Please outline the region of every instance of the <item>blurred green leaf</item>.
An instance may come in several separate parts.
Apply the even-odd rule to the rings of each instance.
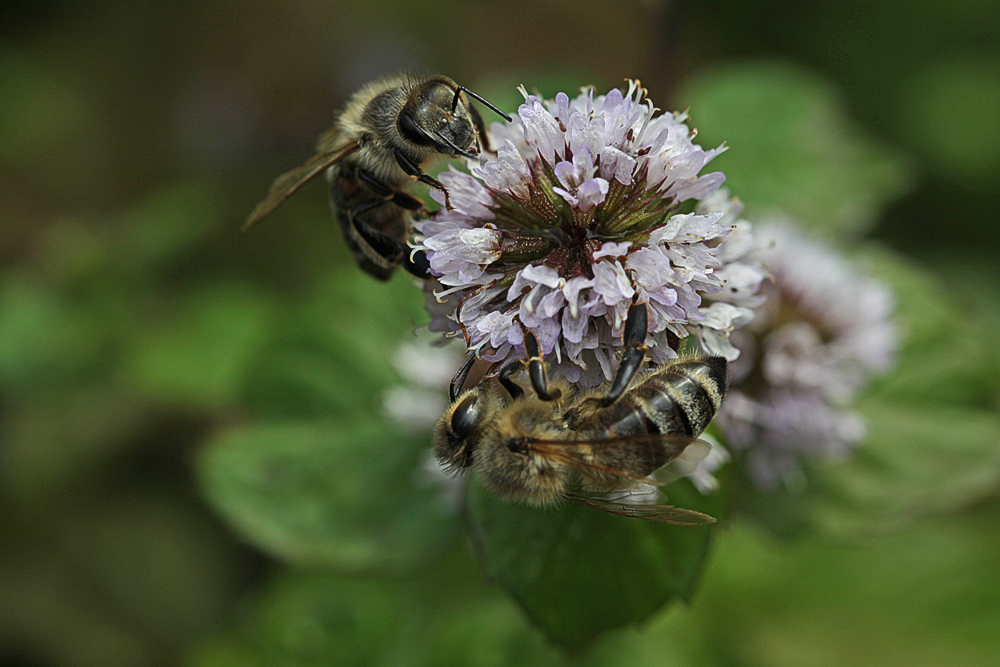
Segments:
[[[313,292],[282,317],[279,331],[255,372],[249,397],[256,413],[271,418],[337,418],[360,414],[375,414],[380,410],[384,390],[399,378],[390,361],[399,345],[426,317],[421,308],[421,299],[410,278],[399,274],[388,284],[379,283],[350,266],[318,283]]]
[[[565,660],[555,648],[545,643],[542,635],[533,629],[511,601],[481,594],[473,601],[434,608],[433,626],[424,634],[426,656],[419,663],[428,667],[462,667],[466,665],[489,667],[555,666],[565,664]]]
[[[787,215],[828,236],[856,236],[871,228],[884,206],[909,190],[911,182],[909,166],[900,156],[865,136],[851,124],[833,87],[821,78],[793,64],[774,61],[731,63],[690,80],[677,98],[683,106],[691,106],[691,125],[699,130],[698,141],[702,146],[715,146],[725,141],[731,149],[708,165],[727,174],[727,187],[745,202],[751,220],[773,215]]]
[[[221,196],[206,183],[195,181],[180,181],[172,183],[154,192],[114,221],[113,237],[107,241],[113,247],[117,268],[130,276],[146,278],[159,275],[170,263],[178,261],[184,251],[189,251],[215,231],[222,221]]]
[[[0,493],[6,500],[27,508],[34,508],[93,484],[108,463],[135,446],[134,439],[138,437],[146,416],[140,404],[123,388],[103,383],[73,385],[46,392],[34,392],[8,405],[0,425]]]
[[[983,497],[993,495],[1000,486],[1000,417],[996,413],[942,406],[933,409],[923,405],[901,404],[872,397],[859,406],[867,417],[869,432],[864,444],[850,461],[830,468],[826,481],[829,491],[823,515],[824,524],[841,532],[856,530],[881,530],[907,524],[926,514],[955,511]]]
[[[142,326],[127,342],[129,346],[123,372],[126,379],[148,397],[171,404],[207,407],[216,407],[234,402],[242,390],[272,331],[273,306],[261,293],[241,284],[221,282],[187,294],[179,305],[180,312],[172,312]]]
[[[199,651],[192,664],[198,667],[301,667],[335,665],[413,664],[412,660],[398,661],[411,653],[403,643],[405,627],[415,623],[418,617],[412,599],[399,584],[387,581],[352,580],[328,574],[295,574],[282,576],[268,588],[247,619],[244,628],[226,640],[216,640]],[[395,655],[397,662],[393,663],[390,657]]]
[[[447,592],[449,581],[440,571],[421,576],[418,580],[379,580],[304,573],[283,576],[272,582],[236,631],[205,644],[194,656],[193,667],[251,667],[333,665],[395,665],[399,667],[464,667],[470,664],[485,667],[514,667],[562,664],[558,653],[524,622],[514,606],[503,598],[483,592],[472,600],[440,599],[424,590],[430,586]]]
[[[455,534],[456,524],[444,499],[441,483],[421,466],[429,451],[425,439],[401,436],[374,419],[370,422],[324,422],[264,425],[221,432],[208,446],[200,461],[200,477],[206,496],[242,535],[270,553],[300,565],[335,567],[353,571],[375,568],[406,569],[438,552]]]
[[[86,370],[95,362],[108,336],[100,317],[74,298],[26,275],[7,277],[0,286],[0,384],[13,391],[22,391],[63,381]]]
[[[553,642],[569,648],[580,648],[605,631],[642,623],[665,604],[676,599],[691,599],[716,526],[672,526],[621,517],[570,504],[545,511],[498,500],[476,485],[472,485],[469,496],[472,536],[487,571],[517,600],[528,616]],[[724,507],[725,491],[703,497],[688,480],[679,480],[665,489],[671,504],[721,517]]]
[[[107,607],[106,615],[120,614],[128,618],[132,628],[166,643],[177,642],[178,647],[194,638],[225,606],[238,578],[232,570],[241,563],[232,552],[225,549],[225,538],[214,521],[190,498],[179,492],[144,490],[112,493],[90,491],[90,497],[78,497],[72,507],[63,506],[41,529],[48,549],[66,556],[70,570],[77,570],[85,584]]]
[[[937,59],[922,66],[905,77],[895,109],[896,123],[915,152],[922,154],[931,170],[959,183],[987,187],[996,183],[1000,162],[1000,79],[1000,69],[994,54],[974,57],[938,54]]]
[[[86,107],[60,83],[45,73],[38,63],[12,50],[6,42],[0,53],[0,89],[5,93],[0,99],[0,136],[3,140],[6,158],[13,156],[26,157],[42,152],[56,151],[60,143],[77,134],[87,125]]]
[[[995,408],[1000,392],[1000,357],[995,344],[997,333],[988,329],[962,309],[964,301],[949,293],[938,278],[915,264],[890,251],[870,246],[859,254],[860,263],[872,276],[889,284],[895,292],[898,304],[895,317],[901,338],[901,346],[897,368],[875,383],[871,393],[898,401],[923,401],[933,405],[948,404]]]
[[[685,639],[710,645],[716,657],[685,663],[699,666],[740,664],[895,667],[946,665],[988,666],[996,663],[996,633],[1000,619],[995,604],[1000,588],[992,573],[1000,553],[1000,542],[994,529],[998,507],[995,496],[991,504],[956,515],[927,518],[898,531],[838,542],[815,539],[776,544],[746,524],[738,524],[721,536],[693,611],[699,618],[696,632],[703,637]]]
[[[145,667],[162,662],[164,654],[175,654],[224,610],[235,591],[241,563],[205,511],[180,492],[152,490],[147,486],[136,492],[109,492],[92,486],[83,490],[72,489],[61,502],[10,513],[11,505],[0,505],[0,542],[4,545],[0,558],[0,638],[16,646],[32,647],[41,664],[93,666]],[[51,641],[55,630],[59,641]]]

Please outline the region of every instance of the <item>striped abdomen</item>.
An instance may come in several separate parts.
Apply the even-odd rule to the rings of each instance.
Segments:
[[[675,361],[646,373],[616,402],[604,410],[599,419],[606,426],[609,437],[642,434],[658,434],[696,437],[702,433],[720,408],[726,389],[726,359],[719,357],[694,357]]]

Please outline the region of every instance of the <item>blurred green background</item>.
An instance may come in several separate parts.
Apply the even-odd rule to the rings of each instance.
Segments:
[[[604,3],[569,0],[319,2],[86,2],[40,0],[0,5],[0,664],[37,667],[198,665],[444,664],[867,665],[991,665],[1000,653],[1000,514],[996,338],[1000,316],[1000,5],[989,1],[883,3],[708,0]],[[641,628],[611,633],[568,658],[550,646],[476,564],[456,517],[416,475],[427,448],[426,432],[397,432],[382,413],[383,393],[401,379],[391,360],[422,318],[420,294],[403,275],[383,286],[360,275],[340,241],[321,185],[312,185],[248,235],[236,231],[274,176],[304,160],[340,102],[373,76],[407,68],[445,73],[513,112],[520,82],[547,95],[593,83],[600,91],[638,77],[661,109],[689,108],[701,144],[731,146],[715,163],[751,218],[786,213],[854,254],[900,291],[907,338],[899,373],[876,386],[861,406],[874,420],[869,453],[831,473],[809,498],[777,496],[759,501],[781,516],[738,517],[719,536],[693,605],[669,607]],[[866,512],[848,518],[832,499],[851,499]],[[810,520],[789,519],[807,506]]]

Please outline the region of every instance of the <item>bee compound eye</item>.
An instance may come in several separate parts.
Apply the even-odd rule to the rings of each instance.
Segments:
[[[418,126],[414,119],[408,111],[404,111],[398,118],[398,122],[399,130],[406,139],[419,146],[429,146],[434,145],[434,140]]]
[[[478,397],[474,394],[466,397],[456,406],[452,414],[451,421],[451,429],[454,434],[460,437],[463,437],[469,434],[477,424],[479,415],[477,408]]]

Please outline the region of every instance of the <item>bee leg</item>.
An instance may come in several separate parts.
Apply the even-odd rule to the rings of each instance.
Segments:
[[[356,233],[372,251],[384,260],[390,268],[398,265],[415,277],[426,280],[431,278],[430,266],[424,251],[411,252],[406,245],[376,230],[359,219],[358,215],[379,205],[385,204],[384,199],[375,201],[360,205],[351,211],[351,224]]]
[[[400,266],[412,275],[423,280],[427,280],[431,278],[430,265],[428,260],[424,251],[411,252],[406,253],[401,261]]]
[[[438,180],[424,173],[417,164],[413,163],[403,152],[397,149],[394,154],[397,163],[404,172],[415,179],[443,192],[445,197],[445,206],[447,210],[454,210],[450,203],[450,197],[447,188]]]
[[[605,397],[600,400],[602,406],[609,406],[620,397],[639,369],[645,356],[647,349],[644,343],[647,332],[647,308],[645,303],[636,303],[629,306],[625,327],[624,336],[625,350],[610,389]]]
[[[363,181],[374,194],[386,201],[390,201],[401,208],[411,211],[416,211],[424,208],[424,203],[419,199],[405,192],[395,190],[365,171],[359,170],[357,173],[359,180]],[[363,204],[360,206],[365,206],[368,204]]]
[[[449,395],[451,402],[455,402],[468,376],[471,369],[477,358],[475,353],[470,353],[453,377],[449,386]]]
[[[548,390],[547,376],[543,359],[536,336],[532,332],[525,330],[524,335],[525,350],[529,356],[527,363],[529,376],[533,389],[540,399],[544,401],[551,401],[560,398],[563,393],[558,389]]]
[[[367,224],[360,217],[367,212],[387,203],[387,200],[376,199],[361,204],[350,210],[349,215],[351,225],[355,233],[370,249],[374,253],[385,260],[391,267],[400,263],[407,254],[407,249],[406,245],[386,235]]]
[[[404,192],[397,191],[393,193],[391,201],[399,207],[409,211],[417,211],[424,208],[424,202],[417,198]]]
[[[506,365],[500,372],[498,376],[499,383],[507,390],[513,400],[519,398],[524,394],[523,389],[510,378],[524,368],[524,362],[519,360],[515,360]]]

